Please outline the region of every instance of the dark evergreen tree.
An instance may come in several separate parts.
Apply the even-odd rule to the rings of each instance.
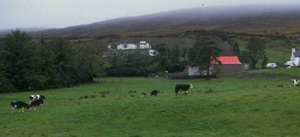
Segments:
[[[7,35],[3,40],[4,46],[4,52],[5,50],[3,57],[5,63],[5,67],[4,68],[5,70],[4,74],[11,84],[19,91],[35,90],[38,87],[42,87],[46,79],[43,73],[39,73],[40,69],[39,68],[41,65],[41,60],[39,54],[38,46],[32,42],[30,37],[26,34],[25,33],[18,30],[14,31],[12,31],[12,33]]]
[[[236,42],[234,42],[234,44],[232,46],[232,51],[238,56],[240,56],[241,52],[239,46],[240,45]]]
[[[48,47],[53,54],[54,52],[54,64],[58,72],[59,76],[59,80],[60,86],[70,86],[75,85],[80,83],[81,81],[79,73],[80,70],[78,68],[73,57],[74,50],[71,47],[67,41],[61,38],[59,38],[50,42]]]
[[[200,66],[201,68],[201,70],[207,70],[207,78],[209,81],[210,77],[210,72],[209,74],[210,68],[210,64],[213,62],[215,62],[221,65],[221,62],[217,59],[220,55],[221,51],[217,45],[217,41],[213,39],[209,39],[211,40],[203,41],[197,41],[189,51],[189,60],[192,64],[194,66]]]
[[[157,64],[158,69],[157,67],[158,71],[163,71],[168,70],[170,63],[168,53],[168,46],[164,43],[162,43],[155,46],[156,51],[157,50],[159,54],[155,57],[154,63],[155,67]]]
[[[177,45],[173,47],[171,53],[171,58],[170,56],[171,63],[177,63],[179,60],[180,54],[180,50],[178,45]]]
[[[250,57],[250,53],[249,52],[244,50],[244,52],[243,50],[240,56],[239,55],[239,60],[243,63],[250,63],[251,62]]]
[[[5,46],[1,39],[0,41],[0,77],[1,75],[0,80],[0,93],[2,93],[15,92],[16,90],[9,79],[7,79],[8,74],[9,75],[6,71],[6,60],[5,60],[7,53],[5,49],[4,50]]]

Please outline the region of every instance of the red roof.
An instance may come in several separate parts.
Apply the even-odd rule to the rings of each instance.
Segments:
[[[218,60],[222,62],[222,64],[242,64],[239,60],[237,56],[221,56],[217,58]],[[214,63],[212,64],[217,64],[215,63]]]

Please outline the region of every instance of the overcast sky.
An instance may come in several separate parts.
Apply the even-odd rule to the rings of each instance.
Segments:
[[[86,24],[111,19],[128,16],[135,16],[180,9],[204,7],[220,5],[226,6],[237,5],[245,5],[249,4],[254,5],[300,5],[300,0],[84,0],[14,0],[0,0],[0,29],[33,28],[38,28],[42,27],[49,28],[62,28],[75,25]]]

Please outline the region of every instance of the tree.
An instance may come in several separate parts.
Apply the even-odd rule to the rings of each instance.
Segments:
[[[231,39],[230,38],[229,43],[231,46],[231,50],[234,54],[235,55],[240,56],[241,54],[241,53],[238,42],[233,39]]]
[[[38,73],[44,74],[45,78],[45,83],[42,85],[40,86],[43,86],[43,89],[48,89],[61,87],[60,82],[59,74],[57,70],[57,66],[55,63],[55,53],[49,48],[48,44],[45,40],[44,38],[41,38],[39,42],[39,53],[40,61],[39,59],[40,64],[39,67],[39,71]]]
[[[250,53],[249,52],[244,50],[244,52],[243,50],[240,56],[239,55],[239,60],[243,63],[250,63],[251,61],[249,57],[250,57]]]
[[[10,35],[9,33],[3,40],[3,49],[4,51],[3,60],[5,64],[4,67],[4,74],[5,76],[14,87],[19,91],[35,90],[38,87],[42,86],[45,82],[46,79],[43,73],[38,73],[40,72],[41,60],[38,48],[38,46],[32,42],[30,37],[25,33],[20,31],[21,30],[15,30],[17,31],[12,31]]]
[[[246,48],[246,53],[250,54],[249,55],[250,60],[251,62],[250,66],[252,69],[256,69],[256,65],[259,60],[264,58],[265,57],[266,47],[263,40],[258,38],[251,38],[248,44],[247,43],[245,50]]]
[[[158,64],[158,71],[163,71],[168,70],[170,63],[168,53],[168,48],[166,44],[164,43],[163,43],[156,45],[155,48],[158,52],[159,53],[155,58],[154,64]]]
[[[221,63],[217,58],[219,57],[222,50],[217,46],[217,41],[213,39],[208,40],[203,42],[201,41],[197,41],[190,50],[189,53],[189,62],[190,60],[193,64],[193,66],[200,66],[202,70],[207,70],[207,80],[211,79],[210,78],[210,74],[209,72],[210,68],[210,64],[213,62],[215,62],[219,65],[221,65]]]
[[[188,56],[188,47],[184,46],[185,47],[182,47],[180,51],[181,51],[181,53],[180,57],[181,57],[183,61],[187,61],[188,59],[187,54]]]
[[[15,92],[16,90],[10,81],[10,80],[7,79],[8,73],[7,75],[6,68],[6,63],[5,56],[7,53],[5,49],[4,51],[5,45],[0,39],[0,77],[1,75],[0,80],[0,93],[2,93]]]
[[[106,73],[104,72],[105,68],[105,61],[101,54],[102,49],[98,48],[99,46],[93,43],[89,44],[83,43],[85,44],[79,44],[74,47],[75,53],[75,59],[80,70],[79,74],[80,74],[82,81],[86,82],[90,82],[93,81],[94,78],[97,78],[102,76]]]
[[[48,44],[48,47],[51,52],[54,53],[54,64],[58,72],[59,76],[59,80],[60,86],[72,86],[72,85],[80,83],[81,81],[80,75],[80,71],[77,65],[76,64],[75,60],[73,57],[74,50],[71,47],[67,41],[61,38],[59,38],[52,41]]]
[[[269,60],[267,56],[265,55],[264,54],[263,60],[261,64],[262,69],[263,68],[266,68],[266,66]]]
[[[171,63],[177,63],[179,61],[180,55],[180,50],[178,45],[177,45],[173,47],[170,53],[170,57]]]

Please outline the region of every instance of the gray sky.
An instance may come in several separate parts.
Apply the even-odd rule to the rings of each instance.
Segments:
[[[44,27],[49,28],[61,28],[83,24],[87,24],[126,16],[135,16],[148,14],[179,9],[202,7],[202,3],[205,7],[219,5],[227,6],[232,5],[244,5],[248,4],[257,5],[283,5],[281,4],[289,5],[289,4],[293,5],[297,4],[300,5],[300,0],[0,0],[0,30],[5,29],[28,28]]]

